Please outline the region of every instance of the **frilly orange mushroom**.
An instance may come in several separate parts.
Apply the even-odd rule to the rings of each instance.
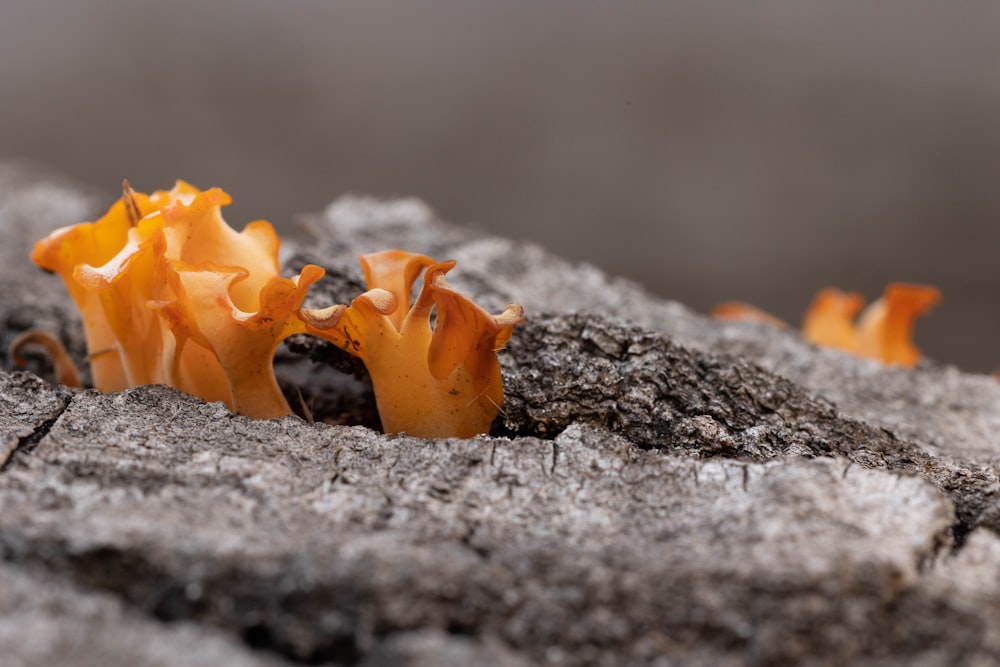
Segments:
[[[803,320],[802,333],[807,340],[818,345],[838,348],[843,350],[854,351],[858,349],[858,335],[854,321],[864,305],[864,298],[859,294],[851,292],[844,292],[835,288],[824,288],[816,295]]]
[[[912,342],[912,333],[915,319],[924,314],[941,299],[940,291],[933,287],[895,283],[887,287],[882,298],[869,305],[859,318],[857,328],[858,333],[857,352],[862,356],[880,359],[886,363],[913,366],[921,357],[920,351]]]
[[[523,307],[512,303],[500,315],[492,315],[454,290],[445,282],[445,274],[455,266],[455,261],[437,263],[431,258],[399,250],[391,250],[360,257],[369,290],[355,299],[349,308],[342,305],[320,310],[301,310],[308,332],[332,342],[363,361],[371,376],[383,429],[388,433],[403,432],[422,437],[469,437],[487,431],[504,403],[500,367],[496,352],[510,339],[514,325],[523,321]],[[423,283],[416,299],[412,299],[413,286],[423,272]]]
[[[870,305],[857,317],[865,303],[863,297],[855,293],[848,293],[832,288],[821,290],[814,299],[803,321],[803,336],[814,344],[837,348],[856,355],[880,360],[884,363],[913,366],[920,360],[920,350],[911,342],[915,318],[924,314],[942,298],[938,289],[928,286],[894,283],[886,288],[882,297]],[[720,319],[748,319],[782,325],[781,321],[758,309],[740,304],[723,304],[712,313]]]
[[[104,217],[93,223],[84,223],[56,230],[36,244],[31,259],[44,269],[57,273],[64,281],[81,314],[87,342],[92,375],[96,386],[103,391],[115,391],[129,386],[124,365],[118,353],[118,344],[109,321],[105,316],[102,295],[76,280],[75,273],[78,266],[104,266],[119,254],[129,241],[130,232],[138,220],[155,209],[149,197],[138,193],[132,193],[114,204]]]
[[[257,220],[238,233],[223,220],[220,209],[232,200],[217,187],[203,192],[179,180],[173,190],[146,195],[134,192],[126,183],[124,196],[100,220],[57,230],[36,245],[31,258],[42,268],[60,274],[82,315],[95,388],[108,392],[142,384],[165,383],[209,400],[223,400],[235,411],[263,419],[291,413],[270,368],[276,347],[283,338],[306,330],[297,313],[310,285],[323,276],[323,270],[310,264],[295,278],[280,277],[278,259],[279,240],[270,223]]]
[[[231,203],[228,195],[217,187],[203,192],[179,180],[173,190],[144,195],[125,185],[124,196],[98,221],[60,229],[36,244],[32,257],[40,267],[60,274],[82,314],[95,387],[106,392],[142,384],[165,383],[208,400],[222,400],[237,412],[262,419],[290,414],[271,368],[277,344],[294,333],[311,333],[332,341],[363,360],[371,374],[384,430],[423,436],[470,436],[486,431],[502,406],[503,396],[497,350],[507,342],[515,325],[523,320],[523,308],[514,304],[495,317],[450,288],[444,278],[455,262],[436,263],[430,258],[397,250],[363,256],[361,260],[370,289],[351,304],[315,310],[300,308],[311,285],[325,275],[322,268],[307,264],[297,277],[279,276],[279,240],[270,223],[257,220],[238,233],[221,218],[221,207]],[[16,339],[11,355],[28,345],[41,345],[54,357],[60,378],[78,384],[66,350],[51,336],[35,332]],[[410,304],[414,285],[423,273],[423,284],[416,301]]]

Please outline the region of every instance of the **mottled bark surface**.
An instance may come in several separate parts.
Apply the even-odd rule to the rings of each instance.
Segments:
[[[279,356],[278,369],[291,395],[302,394],[318,419],[252,420],[164,387],[142,387],[111,395],[53,387],[31,373],[0,371],[0,652],[11,665],[98,664],[577,665],[996,664],[1000,643],[1000,550],[995,425],[1000,419],[1000,391],[993,380],[927,364],[913,371],[887,368],[808,346],[791,333],[750,325],[719,325],[588,267],[572,264],[533,246],[492,238],[444,224],[420,203],[343,199],[307,222],[313,239],[288,264],[317,261],[330,272],[313,297],[316,306],[350,300],[361,286],[355,254],[395,246],[460,261],[449,280],[495,310],[514,300],[528,307],[528,318],[501,355],[508,400],[491,436],[459,441],[379,435],[365,376],[328,346],[302,338]],[[27,267],[28,237],[74,221],[91,200],[60,185],[67,207],[24,192],[45,192],[49,182],[7,165],[0,170],[0,213],[5,234],[1,322],[5,341],[27,326],[48,326],[78,342],[79,331],[58,280]]]

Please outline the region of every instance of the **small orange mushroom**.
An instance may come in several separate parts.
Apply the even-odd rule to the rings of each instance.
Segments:
[[[301,310],[308,332],[332,342],[363,361],[371,376],[383,429],[390,433],[403,432],[421,437],[469,437],[487,431],[504,403],[500,367],[496,352],[509,340],[514,326],[523,321],[523,307],[512,303],[500,315],[492,315],[454,290],[446,283],[444,275],[456,265],[453,261],[438,263],[428,257],[396,249],[360,257],[369,290],[354,300],[350,307],[338,306],[320,310]],[[423,283],[416,300],[412,299],[413,286],[423,272]]]
[[[88,356],[95,385],[103,391],[115,391],[129,386],[124,367],[117,352],[118,344],[110,323],[104,314],[101,295],[76,280],[74,273],[79,265],[104,266],[119,254],[129,240],[129,233],[140,217],[153,211],[154,207],[148,196],[132,192],[126,185],[126,194],[98,221],[65,227],[57,230],[35,245],[31,259],[43,269],[57,273],[63,280],[81,315],[88,346]]]
[[[82,314],[95,388],[108,392],[142,384],[166,383],[209,400],[222,400],[241,414],[268,419],[292,412],[277,386],[271,367],[276,346],[286,336],[306,331],[297,314],[309,286],[323,275],[323,269],[309,265],[295,278],[284,278],[279,275],[278,238],[269,222],[255,221],[237,233],[221,217],[221,208],[232,200],[217,187],[203,192],[179,180],[173,190],[146,195],[134,192],[126,183],[123,197],[98,221],[60,229],[37,243],[31,258],[42,268],[59,273]]]
[[[824,288],[816,295],[803,320],[802,331],[805,338],[816,345],[832,347],[850,351],[858,348],[858,336],[854,322],[864,303],[864,298],[859,294],[851,292],[844,292],[835,288]]]
[[[912,366],[920,360],[920,350],[911,342],[915,318],[924,314],[942,298],[937,288],[927,286],[893,283],[886,288],[883,297],[871,304],[857,317],[865,302],[861,295],[828,288],[821,290],[814,299],[803,320],[802,334],[806,339],[817,345],[837,348],[856,355],[880,360],[884,363]],[[754,307],[741,304],[723,304],[713,311],[714,316],[721,319],[746,319],[784,326],[783,322]]]
[[[250,279],[246,270],[221,268],[210,264],[193,265],[177,262],[170,278],[176,300],[151,303],[167,323],[172,339],[167,376],[171,385],[211,400],[225,400],[239,413],[259,418],[279,417],[292,413],[273,373],[273,359],[279,344],[291,334],[307,332],[297,312],[310,286],[325,274],[320,267],[308,264],[296,278],[271,277],[261,288],[254,310],[247,312],[236,305],[232,296],[241,282]],[[204,350],[213,354],[206,357]]]
[[[924,314],[941,299],[941,293],[934,287],[894,283],[887,287],[882,298],[869,305],[861,315],[857,327],[858,333],[857,354],[881,360],[886,363],[913,367],[921,357],[920,351],[912,342],[912,333],[915,319]]]

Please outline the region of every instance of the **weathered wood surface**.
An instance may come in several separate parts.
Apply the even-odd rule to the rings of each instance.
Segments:
[[[52,387],[30,373],[0,371],[0,649],[6,664],[191,664],[489,665],[999,664],[1000,552],[997,475],[999,383],[928,363],[914,371],[894,370],[808,346],[792,334],[756,326],[713,323],[589,267],[572,264],[531,245],[495,239],[442,223],[421,203],[343,199],[307,221],[312,240],[289,262],[321,261],[331,272],[315,299],[347,300],[358,287],[355,254],[394,245],[460,261],[450,280],[494,309],[512,300],[525,304],[530,317],[501,356],[509,400],[492,436],[460,441],[386,437],[364,426],[285,420],[253,421],[163,387],[143,387],[112,395]],[[48,326],[77,342],[80,337],[58,279],[30,269],[25,256],[33,236],[94,214],[93,198],[10,165],[0,167],[3,341],[28,325]],[[367,386],[283,353],[279,362],[284,377],[341,422],[372,424]],[[298,351],[339,364],[328,347],[299,341]]]

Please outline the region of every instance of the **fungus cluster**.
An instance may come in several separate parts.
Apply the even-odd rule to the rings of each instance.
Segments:
[[[803,320],[802,333],[807,340],[821,346],[833,347],[859,356],[876,359],[888,364],[914,366],[921,357],[920,350],[911,342],[915,319],[925,313],[942,298],[938,289],[928,286],[894,283],[887,286],[882,297],[864,308],[864,298],[859,294],[831,288],[823,289],[816,295]],[[753,306],[733,302],[720,305],[713,310],[713,316],[722,319],[750,319],[782,327],[787,326],[784,322]]]
[[[301,308],[309,288],[325,274],[323,268],[307,264],[296,277],[281,277],[278,256],[280,240],[269,222],[256,220],[237,233],[222,218],[221,208],[232,199],[220,189],[199,190],[180,180],[172,190],[143,195],[126,186],[123,197],[98,221],[59,229],[37,243],[31,257],[41,268],[60,274],[82,316],[94,386],[106,393],[144,384],[167,384],[210,401],[221,400],[236,412],[261,419],[291,414],[273,373],[273,357],[280,342],[294,333],[309,333],[323,337],[363,360],[370,373],[384,430],[426,437],[474,435],[488,430],[504,401],[496,351],[510,338],[513,327],[523,320],[523,310],[514,304],[495,317],[449,287],[443,277],[455,262],[436,263],[427,257],[396,250],[361,257],[370,290],[352,302],[315,310]],[[42,344],[56,360],[62,378],[72,381],[61,346],[53,338],[33,332],[18,339],[12,352],[27,344]],[[423,272],[423,287],[411,307],[412,287]]]

